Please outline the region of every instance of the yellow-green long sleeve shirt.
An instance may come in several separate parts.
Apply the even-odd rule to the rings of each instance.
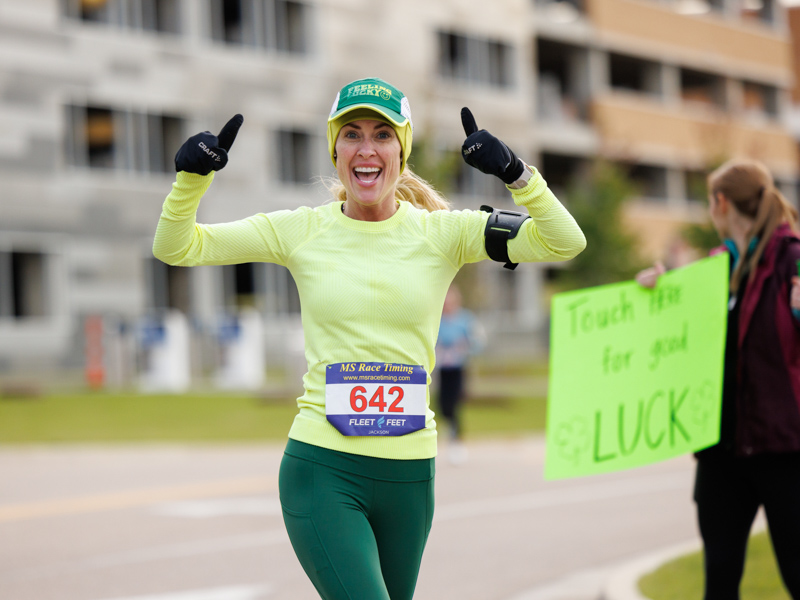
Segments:
[[[373,222],[353,220],[343,215],[341,202],[258,214],[238,221],[211,225],[196,224],[198,204],[214,177],[179,172],[163,206],[154,241],[153,254],[165,263],[178,266],[219,265],[252,262],[272,262],[287,267],[295,280],[299,294],[308,370],[303,379],[304,393],[298,400],[299,411],[289,432],[289,438],[339,451],[382,458],[399,459],[432,458],[436,453],[436,429],[428,393],[425,428],[400,437],[344,436],[327,421],[325,403],[326,365],[349,362],[382,362],[423,366],[428,375],[428,389],[435,358],[434,350],[445,294],[461,266],[489,258],[484,247],[484,230],[489,213],[473,210],[428,212],[401,201],[397,212],[388,220]],[[509,256],[513,262],[554,261],[571,259],[585,247],[585,239],[579,227],[536,172],[524,189],[511,190],[515,203],[526,208],[532,218],[525,221],[517,236],[509,242]]]

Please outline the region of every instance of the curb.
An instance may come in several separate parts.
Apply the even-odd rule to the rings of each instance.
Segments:
[[[612,573],[606,580],[602,589],[599,600],[650,600],[639,593],[638,582],[643,576],[655,570],[664,564],[687,554],[702,551],[702,542],[699,538],[670,546],[643,556],[623,565]],[[749,533],[752,535],[766,530],[767,526],[762,507],[760,508]]]
[[[655,570],[664,564],[678,557],[698,551],[702,549],[702,543],[698,540],[692,540],[671,546],[638,558],[624,565],[615,571],[606,581],[600,595],[600,600],[649,600],[638,592],[638,582],[641,577]]]

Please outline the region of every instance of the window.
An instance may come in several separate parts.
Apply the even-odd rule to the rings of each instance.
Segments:
[[[256,307],[258,303],[257,293],[262,286],[258,285],[258,264],[254,263],[239,264],[223,266],[223,281],[224,303],[226,308],[235,308]]]
[[[170,116],[115,110],[107,107],[89,106],[69,106],[67,110],[68,127],[66,144],[67,162],[73,166],[95,169],[113,169],[140,172],[167,173],[174,171],[174,154],[181,145],[183,125],[182,119]]]
[[[462,160],[458,165],[458,169],[455,180],[455,189],[458,194],[476,197],[483,197],[488,201],[501,199],[505,200],[508,199],[508,192],[503,183],[496,177],[487,175],[468,165]]]
[[[582,157],[550,153],[543,153],[540,162],[540,171],[542,175],[547,182],[549,188],[558,196],[565,200],[566,191],[587,171],[590,162],[587,159]]]
[[[704,203],[707,197],[707,172],[698,170],[686,170],[684,173],[684,194],[686,199],[693,202]]]
[[[663,167],[641,164],[627,163],[619,164],[636,188],[640,198],[647,200],[655,200],[664,201],[667,197],[667,170]]]
[[[153,307],[158,310],[169,309],[178,310],[187,315],[191,313],[190,290],[190,269],[183,267],[178,267],[166,264],[157,259],[153,258],[149,260],[150,289],[152,290],[152,299]]]
[[[269,316],[278,317],[290,314],[299,314],[300,310],[299,295],[294,281],[289,271],[284,267],[270,263],[246,263],[234,265],[223,266],[222,270],[224,306],[228,309],[255,308]]]
[[[500,41],[466,36],[453,33],[440,31],[438,35],[439,49],[439,72],[441,76],[450,79],[486,84],[496,87],[509,87],[513,84],[512,69],[512,47]]]
[[[713,12],[722,13],[725,9],[725,0],[675,0],[675,8],[678,13],[685,15],[698,15],[707,14]]]
[[[579,47],[548,40],[538,39],[536,47],[536,55],[538,75],[537,94],[537,112],[540,119],[548,121],[584,121],[588,119],[589,78],[588,73],[588,51]]]
[[[287,268],[271,263],[263,263],[264,287],[264,303],[267,314],[277,316],[300,313],[300,303],[299,294],[295,282]]]
[[[586,13],[586,9],[584,0],[535,0],[535,4],[538,10],[547,18],[551,21],[559,23],[569,23],[577,21]]]
[[[680,70],[681,96],[684,102],[714,106],[721,108],[725,108],[727,104],[724,79],[718,76],[685,68]]]
[[[306,184],[310,182],[312,175],[311,140],[311,135],[305,132],[294,130],[282,130],[278,132],[277,139],[278,144],[277,153],[279,157],[279,177],[282,182],[298,184]]]
[[[609,66],[610,84],[612,88],[659,96],[662,90],[659,64],[629,56],[611,53],[609,57]]]
[[[743,84],[743,109],[746,114],[757,117],[777,118],[778,114],[778,92],[775,87],[758,83],[745,81]]]
[[[46,271],[47,257],[43,253],[29,252],[0,252],[0,318],[20,319],[45,316],[48,311],[46,288]]]
[[[62,9],[65,16],[87,22],[104,23],[126,28],[142,30],[176,33],[180,32],[180,0],[62,0]]]
[[[741,15],[744,20],[758,21],[767,24],[775,24],[775,11],[774,0],[743,0],[741,10]]]
[[[110,109],[88,107],[83,115],[79,115],[85,117],[82,135],[85,151],[86,164],[93,168],[112,168],[114,164],[114,132],[113,113]]]
[[[211,35],[213,39],[227,43],[264,48],[288,53],[303,54],[308,53],[310,36],[308,31],[310,8],[303,3],[287,0],[211,0]]]
[[[296,2],[275,2],[275,17],[272,21],[276,26],[276,49],[286,52],[303,54],[307,52],[306,16],[307,6]]]

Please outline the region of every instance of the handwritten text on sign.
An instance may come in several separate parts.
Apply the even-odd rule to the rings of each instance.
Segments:
[[[723,359],[727,309],[728,256],[722,254],[662,275],[653,291],[632,281],[560,294],[553,297],[545,477],[552,479],[586,475],[641,466],[707,447],[718,441]]]

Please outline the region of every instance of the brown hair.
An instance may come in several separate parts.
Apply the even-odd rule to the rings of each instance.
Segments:
[[[777,227],[783,223],[788,223],[794,231],[798,232],[798,211],[790,204],[776,187],[772,176],[766,166],[756,160],[731,160],[719,167],[708,175],[707,184],[710,194],[716,197],[717,192],[723,194],[740,214],[753,220],[753,225],[748,233],[744,248],[739,248],[741,257],[731,276],[729,288],[736,293],[745,275],[752,276],[766,246]],[[748,258],[746,251],[754,238],[759,238],[756,247]]]
[[[450,204],[448,200],[429,183],[414,173],[407,165],[405,169],[400,175],[397,184],[396,198],[409,202],[415,206],[429,211],[444,210],[449,210]],[[333,196],[333,200],[346,201],[346,190],[338,179],[334,178],[326,184]]]

